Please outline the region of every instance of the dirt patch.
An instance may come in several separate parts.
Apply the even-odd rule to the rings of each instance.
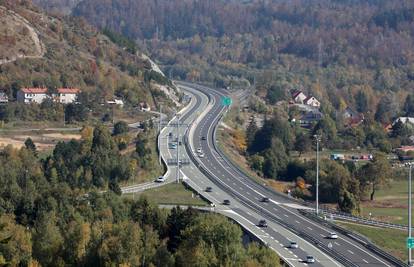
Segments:
[[[68,134],[54,133],[51,133],[47,134],[43,134],[42,136],[50,138],[54,138],[58,139],[69,140],[73,139],[77,140],[81,139],[81,135],[77,134]]]
[[[392,200],[393,199],[389,199],[389,200],[376,201],[372,202],[369,201],[363,202],[363,206],[365,207],[380,208],[399,208],[406,209],[407,207],[407,205],[406,204],[402,204]]]
[[[71,134],[51,133],[46,134],[36,135],[18,135],[11,137],[0,137],[0,147],[4,147],[8,145],[12,145],[15,148],[19,149],[24,146],[24,143],[27,138],[31,138],[35,144],[38,150],[45,150],[53,148],[58,141],[68,141],[72,139],[76,139],[77,140],[81,139],[81,135],[77,134]]]
[[[0,147],[4,147],[8,145],[12,145],[14,148],[19,149],[24,146],[24,140],[20,140],[9,138],[0,137]],[[38,150],[44,150],[52,148],[55,145],[51,143],[46,143],[34,142]]]

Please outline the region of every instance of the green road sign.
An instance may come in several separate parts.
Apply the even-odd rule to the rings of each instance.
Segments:
[[[232,99],[229,97],[223,97],[222,100],[222,104],[225,106],[230,106],[232,103]]]
[[[412,238],[407,238],[407,248],[414,248],[414,238],[410,237]]]

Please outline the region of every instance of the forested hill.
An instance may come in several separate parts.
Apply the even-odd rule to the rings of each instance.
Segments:
[[[145,100],[153,106],[155,100],[154,95],[165,98],[162,92],[156,92],[157,86],[150,86],[148,81],[152,79],[159,84],[169,84],[170,82],[153,71],[150,62],[141,56],[135,45],[129,45],[123,38],[109,31],[105,35],[81,18],[50,16],[31,4],[27,1],[0,0],[0,52],[0,89],[4,91],[12,98],[16,97],[16,92],[22,87],[46,87],[50,88],[69,87],[81,88],[82,92],[98,103],[118,97],[133,105]]]
[[[379,102],[393,106],[388,114],[376,116],[386,123],[396,116],[407,94],[414,86],[414,2],[405,0],[390,1],[370,0],[351,0],[347,1],[325,0],[265,1],[183,0],[106,0],[81,0],[71,13],[83,17],[100,28],[109,28],[139,41],[139,45],[165,66],[164,70],[175,78],[213,82],[220,87],[248,80],[257,82],[257,88],[264,96],[272,85],[285,93],[298,88],[318,97],[324,105],[339,110],[347,106],[372,114],[376,113]],[[356,99],[360,91],[364,93],[362,102]],[[318,72],[319,60],[322,66]]]

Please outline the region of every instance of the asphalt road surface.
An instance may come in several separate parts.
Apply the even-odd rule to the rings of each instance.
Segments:
[[[293,233],[295,240],[299,240],[300,248],[291,253],[293,262],[301,262],[310,253],[318,259],[314,266],[338,266],[340,265],[318,249],[316,245],[310,244],[298,237],[304,232],[319,243],[318,246],[328,247],[357,266],[394,266],[386,260],[374,254],[358,243],[346,236],[338,233],[338,239],[333,240],[328,238],[329,234],[332,230],[310,220],[299,213],[297,209],[298,204],[294,201],[271,191],[245,175],[223,157],[217,150],[215,144],[215,130],[226,107],[222,105],[221,99],[224,95],[223,93],[203,86],[181,83],[186,86],[186,90],[193,93],[198,99],[194,107],[195,110],[204,111],[205,116],[199,116],[192,132],[188,133],[193,150],[200,148],[206,155],[202,158],[198,158],[196,162],[188,167],[183,167],[183,173],[191,180],[201,186],[199,180],[206,184],[210,184],[217,202],[219,203],[225,199],[231,199],[231,205],[226,207],[253,224],[264,218],[270,223],[269,227],[260,229],[266,236],[270,236],[272,240],[277,240],[277,244],[282,244],[283,250],[288,250],[289,238],[286,238],[286,233],[282,234],[279,229],[283,227],[285,231]],[[201,173],[194,170],[199,166],[211,173],[215,180],[210,180]],[[208,95],[211,109],[206,112],[206,107],[200,101]],[[263,197],[269,197],[271,202],[262,202]],[[188,168],[193,168],[192,172],[185,174]],[[191,119],[190,113],[186,119]],[[193,110],[193,115],[198,112]],[[277,224],[278,230],[275,230]]]

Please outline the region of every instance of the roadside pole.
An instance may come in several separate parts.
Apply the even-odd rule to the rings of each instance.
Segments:
[[[412,241],[411,230],[412,227],[411,222],[412,222],[411,217],[411,177],[412,165],[411,163],[407,163],[408,167],[408,238],[407,242],[408,252],[408,266],[414,266],[412,265],[411,250],[411,239]]]
[[[316,140],[316,215],[320,214],[319,213],[319,149],[320,135],[314,135],[314,136]]]
[[[158,140],[159,156],[159,165],[163,164],[162,163],[161,160],[162,162],[161,155],[161,148],[160,144],[161,134],[162,125],[161,127],[162,117],[162,103],[160,103],[159,117],[158,130]]]
[[[180,179],[180,169],[179,152],[179,147],[180,134],[179,130],[180,120],[178,112],[176,116],[177,118],[177,141],[176,145],[177,149],[176,157],[177,161],[176,174],[176,182],[179,183]]]

